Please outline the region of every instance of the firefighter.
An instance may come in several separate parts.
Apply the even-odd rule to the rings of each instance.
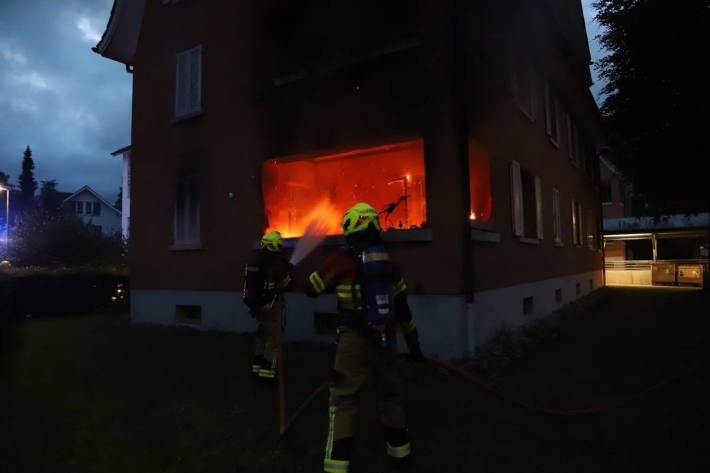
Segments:
[[[421,361],[423,357],[419,344],[418,332],[407,302],[407,287],[396,265],[390,261],[380,237],[381,230],[377,211],[367,203],[358,203],[345,213],[342,225],[347,244],[327,259],[308,279],[307,294],[314,297],[331,290],[336,291],[338,304],[338,341],[333,374],[330,384],[329,413],[329,428],[324,463],[324,472],[348,472],[354,445],[354,425],[362,387],[367,378],[372,376],[378,395],[378,406],[386,442],[386,451],[394,467],[405,469],[411,463],[411,448],[399,384],[397,367],[396,328],[401,328],[408,347],[410,361]],[[385,273],[376,275],[367,272],[368,261],[386,265]],[[374,307],[378,301],[391,305],[391,318],[373,320],[390,309],[384,306]],[[369,288],[379,285],[382,293],[371,300]],[[383,281],[387,285],[382,292]]]
[[[283,293],[290,287],[292,280],[291,270],[293,266],[280,256],[283,245],[283,239],[278,231],[272,231],[262,236],[260,248],[256,260],[247,264],[244,291],[244,301],[249,308],[256,324],[254,354],[251,370],[253,378],[275,383],[278,360],[283,328],[283,316],[285,309],[285,305]]]

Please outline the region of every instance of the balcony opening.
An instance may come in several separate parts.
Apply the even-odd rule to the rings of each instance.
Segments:
[[[489,151],[477,141],[469,137],[469,174],[470,196],[471,205],[470,212],[470,220],[483,221],[490,222],[491,214],[490,164]]]
[[[262,185],[266,218],[265,231],[279,230],[285,238],[301,237],[312,217],[327,212],[331,215],[326,233],[332,235],[341,233],[340,225],[342,216],[347,209],[358,202],[367,202],[380,212],[380,223],[383,229],[390,231],[422,228],[426,223],[426,198],[423,139],[409,141],[333,154],[313,154],[271,159],[263,164]]]

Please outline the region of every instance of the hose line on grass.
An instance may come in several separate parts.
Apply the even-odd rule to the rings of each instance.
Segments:
[[[633,395],[616,401],[589,408],[575,409],[559,409],[539,406],[512,398],[497,390],[480,378],[474,375],[454,366],[448,362],[437,358],[426,357],[425,360],[441,367],[457,375],[501,399],[524,408],[530,411],[554,416],[575,417],[601,413],[620,407],[660,389],[672,382],[690,375],[707,365],[707,361],[699,363],[668,377]],[[328,388],[328,380],[321,383],[298,408],[289,420],[285,421],[285,413],[282,372],[282,364],[279,377],[281,419],[280,434],[283,435],[293,422],[317,396]]]

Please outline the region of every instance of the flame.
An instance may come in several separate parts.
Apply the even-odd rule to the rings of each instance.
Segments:
[[[470,216],[470,220],[476,220],[477,218],[475,212],[471,212]]]
[[[314,206],[306,217],[299,220],[292,225],[281,228],[275,225],[270,225],[266,230],[266,232],[275,230],[280,232],[284,238],[290,238],[299,237],[306,234],[313,235],[323,235],[336,234],[340,232],[340,225],[342,218],[342,213],[333,205],[329,199],[323,199]]]

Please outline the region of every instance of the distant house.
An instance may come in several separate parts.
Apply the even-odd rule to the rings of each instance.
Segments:
[[[96,231],[108,236],[121,231],[121,212],[88,186],[84,186],[63,200],[63,204],[66,211],[79,217],[86,223],[94,227]]]
[[[124,240],[127,240],[129,236],[130,216],[130,190],[131,184],[130,180],[131,154],[131,147],[127,146],[111,153],[112,156],[121,156],[122,160],[122,186],[121,221],[122,235]]]

